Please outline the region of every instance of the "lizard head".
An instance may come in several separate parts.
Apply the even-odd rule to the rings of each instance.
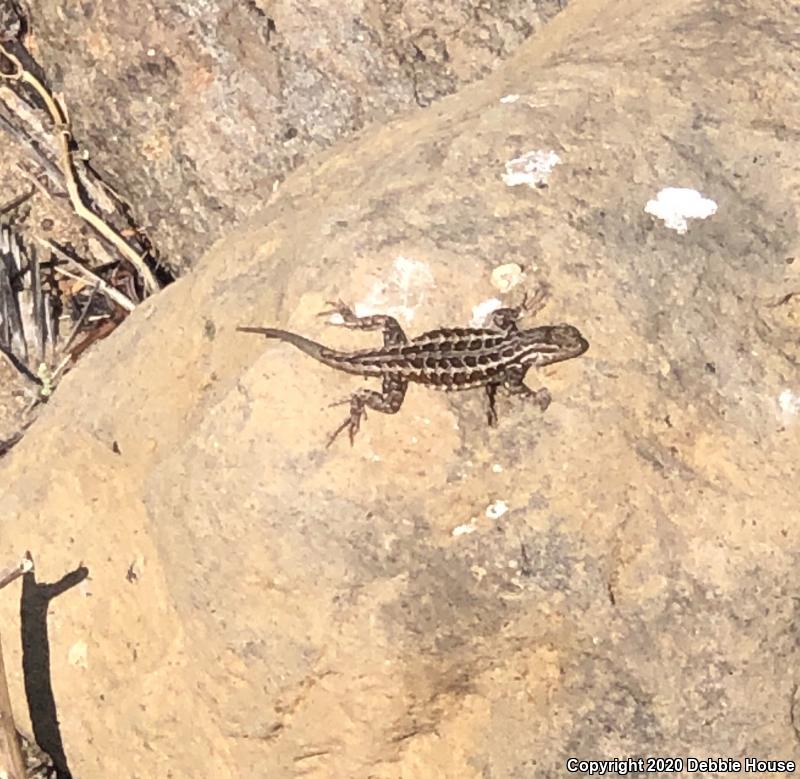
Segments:
[[[526,352],[522,357],[522,361],[530,365],[541,366],[548,365],[580,356],[589,348],[589,344],[576,327],[566,324],[536,327],[522,332],[527,347]]]

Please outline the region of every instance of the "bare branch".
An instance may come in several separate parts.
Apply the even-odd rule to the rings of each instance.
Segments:
[[[159,289],[159,285],[152,272],[143,259],[115,228],[104,221],[84,202],[80,189],[70,146],[71,132],[68,120],[62,106],[38,78],[24,67],[18,58],[0,43],[0,53],[16,68],[12,74],[0,73],[0,78],[11,81],[19,81],[28,85],[34,89],[44,103],[53,122],[60,150],[60,162],[70,200],[77,215],[89,224],[101,235],[112,243],[122,255],[137,269],[143,280],[146,290],[151,293]]]

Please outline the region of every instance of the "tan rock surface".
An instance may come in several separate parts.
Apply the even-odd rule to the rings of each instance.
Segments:
[[[249,227],[219,241],[195,272],[142,307],[64,382],[52,404],[1,469],[4,556],[31,548],[39,581],[54,582],[83,562],[91,577],[51,601],[49,623],[52,674],[67,758],[75,776],[513,778],[563,776],[566,757],[611,758],[634,754],[798,758],[797,665],[798,482],[800,391],[798,336],[797,126],[800,85],[792,75],[795,17],[787,4],[575,0],[548,31],[488,80],[329,153],[294,175]],[[587,355],[528,378],[532,387],[546,382],[555,399],[546,414],[501,397],[499,428],[486,430],[481,394],[443,395],[413,386],[398,416],[370,415],[352,450],[345,441],[323,448],[343,411],[326,407],[362,382],[325,368],[288,347],[235,332],[237,324],[278,324],[340,346],[375,342],[375,336],[328,329],[315,314],[333,297],[404,315],[409,333],[471,320],[473,307],[492,296],[491,271],[513,261],[553,287],[552,301],[539,320],[574,322],[592,342]],[[719,207],[680,234],[643,210],[662,187],[692,187]],[[505,162],[537,150],[560,156],[545,189],[504,184]],[[2,625],[17,624],[18,604],[0,598]],[[21,678],[11,679],[19,716],[25,711]],[[18,648],[6,639],[8,668],[19,668]],[[509,509],[495,520],[485,514],[499,500]]]
[[[91,154],[93,165],[131,202],[139,224],[146,227],[166,264],[182,272],[194,267],[214,240],[262,209],[267,192],[297,166],[342,139],[415,105],[425,106],[488,73],[565,5],[565,0],[259,0],[156,0],[136,7],[126,0],[82,0],[65,4],[34,0],[30,4],[31,50],[70,107],[76,138]]]

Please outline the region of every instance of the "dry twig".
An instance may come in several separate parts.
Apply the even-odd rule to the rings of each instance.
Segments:
[[[13,211],[23,204],[35,194],[35,188],[32,188],[27,192],[20,195],[0,206],[0,215]]]
[[[19,81],[32,87],[43,101],[54,124],[60,149],[60,162],[70,200],[77,215],[89,224],[101,235],[112,243],[124,257],[137,269],[143,280],[147,292],[152,293],[159,289],[158,282],[142,257],[128,243],[117,230],[99,217],[84,201],[79,187],[70,145],[71,133],[68,120],[64,111],[56,99],[35,75],[26,69],[18,58],[0,42],[0,52],[14,67],[14,73],[0,73],[0,78],[11,81]]]
[[[30,553],[26,553],[17,565],[8,567],[0,571],[0,590],[21,576],[33,570],[34,565]]]
[[[54,271],[60,274],[76,280],[87,281],[89,284],[94,285],[111,300],[125,310],[129,312],[135,308],[135,304],[120,292],[91,271],[73,260],[65,253],[60,250],[52,244],[48,244],[59,256],[69,259],[78,272],[73,272],[57,265],[54,267]]]
[[[5,672],[2,649],[2,645],[0,641],[0,774],[5,774],[11,779],[26,779],[26,767],[21,751],[19,738],[15,727]]]
[[[23,437],[23,432],[17,431],[10,439],[0,440],[0,459],[11,450]]]
[[[4,664],[2,646],[0,641],[0,775],[5,774],[10,779],[26,779],[27,771],[14,721]],[[32,569],[34,564],[28,553],[17,566],[0,572],[0,589]]]
[[[41,385],[41,381],[28,367],[23,361],[19,360],[10,349],[0,344],[0,355],[6,360],[10,367],[16,371],[27,380],[33,384],[37,385]]]

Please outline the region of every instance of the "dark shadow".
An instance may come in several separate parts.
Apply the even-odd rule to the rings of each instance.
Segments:
[[[48,606],[50,601],[81,582],[88,576],[88,569],[82,565],[53,584],[36,583],[34,571],[24,574],[21,601],[21,631],[23,675],[27,701],[35,740],[41,749],[51,757],[56,771],[56,779],[72,779],[63,747],[50,671],[50,654],[47,621]]]

